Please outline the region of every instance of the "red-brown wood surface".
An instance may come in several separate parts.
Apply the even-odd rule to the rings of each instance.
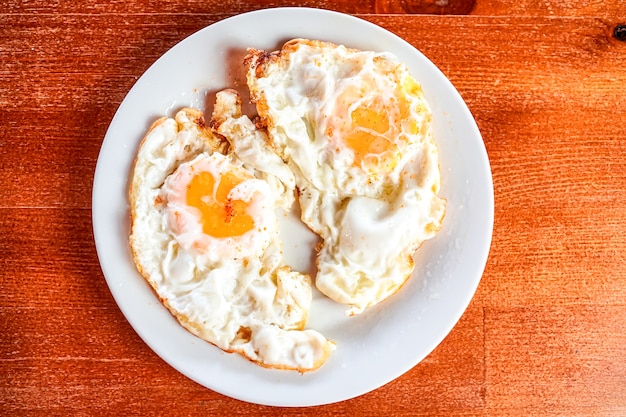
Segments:
[[[0,229],[0,415],[247,415],[540,416],[626,416],[626,44],[613,36],[615,26],[626,21],[625,1],[400,0],[330,1],[186,1],[132,2],[5,0],[0,17]],[[208,390],[175,371],[147,347],[124,318],[108,290],[97,259],[91,224],[91,190],[97,155],[110,120],[129,89],[154,60],[191,33],[228,16],[260,8],[295,5],[327,8],[357,15],[398,34],[426,54],[454,83],[477,120],[490,158],[495,190],[495,224],[490,256],[477,293],[455,329],[427,358],[399,379],[356,399],[311,409],[281,409],[244,403]]]

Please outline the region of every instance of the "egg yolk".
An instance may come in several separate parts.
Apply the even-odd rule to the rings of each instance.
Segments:
[[[379,171],[392,170],[400,160],[403,147],[403,141],[407,141],[407,134],[414,135],[419,134],[419,129],[411,111],[410,96],[418,97],[421,93],[421,87],[412,77],[408,76],[398,83],[394,92],[394,98],[384,101],[381,97],[364,103],[352,110],[349,114],[349,121],[344,127],[342,134],[342,139],[345,145],[353,151],[354,157],[353,165]],[[363,91],[348,90],[340,99],[340,105],[345,108]]]
[[[222,175],[216,188],[216,181],[211,173],[204,171],[196,174],[187,186],[186,202],[191,207],[199,209],[201,213],[201,220],[204,233],[217,238],[223,238],[240,236],[254,228],[254,220],[246,212],[247,205],[245,201],[229,199],[228,195],[232,189],[242,182],[241,178],[232,173],[226,173]]]
[[[354,153],[354,165],[360,166],[367,155],[380,155],[387,152],[396,153],[398,149],[397,145],[391,140],[386,135],[390,128],[388,116],[385,112],[373,108],[362,106],[354,110],[351,115],[351,119],[353,130],[348,135],[344,137],[344,142]]]

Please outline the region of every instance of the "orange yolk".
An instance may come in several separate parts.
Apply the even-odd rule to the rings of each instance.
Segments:
[[[342,126],[330,126],[327,131],[328,136],[333,136],[340,132],[341,139],[346,146],[351,149],[354,155],[353,165],[375,171],[388,171],[394,168],[401,158],[404,147],[411,139],[409,135],[419,135],[420,127],[413,113],[412,104],[412,99],[420,99],[423,94],[420,86],[410,75],[397,80],[394,93],[394,99],[386,101],[379,97],[364,103],[349,113],[349,117]],[[368,93],[364,86],[348,88],[338,97],[337,105],[338,109],[348,109],[354,102]],[[422,106],[418,107],[417,112],[428,110]],[[345,114],[340,110],[337,114]]]
[[[203,171],[196,174],[188,184],[186,199],[189,206],[199,209],[201,213],[201,219],[204,233],[217,238],[240,236],[254,228],[254,220],[246,212],[247,205],[244,201],[228,199],[229,192],[243,180],[230,172],[222,175],[216,190],[215,178],[208,172]]]
[[[407,140],[406,134],[415,135],[419,134],[419,128],[412,114],[411,108],[410,97],[419,97],[422,89],[412,77],[407,77],[396,87],[395,94],[396,99],[392,103],[384,103],[380,99],[357,107],[350,115],[351,129],[343,138],[344,143],[354,152],[354,166],[360,166],[377,167],[384,169],[394,168],[401,156],[401,148],[403,141]],[[349,97],[342,97],[342,105],[346,106],[352,101]],[[351,91],[345,95],[353,95],[355,91]],[[388,108],[389,104],[393,106]]]
[[[355,154],[354,164],[360,167],[362,162],[367,155],[380,155],[389,151],[393,153],[397,152],[397,145],[386,136],[390,128],[388,116],[384,111],[377,110],[367,107],[359,107],[351,113],[352,126],[354,126],[354,130],[344,138],[344,142]]]
[[[408,115],[408,104],[404,97],[399,100],[398,108],[388,109],[380,103],[376,102],[356,108],[350,115],[352,130],[343,138],[344,144],[354,152],[353,165],[361,167],[366,167],[375,171],[390,171],[397,164],[401,157],[400,143],[404,138],[402,123]],[[390,122],[389,114],[395,115],[393,123]]]

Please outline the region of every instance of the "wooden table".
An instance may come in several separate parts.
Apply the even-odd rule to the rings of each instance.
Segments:
[[[306,1],[298,5],[327,8],[357,15],[398,34],[426,54],[457,87],[478,122],[490,158],[495,190],[495,224],[491,253],[477,293],[458,325],[432,354],[405,375],[375,391],[349,401],[310,409],[280,409],[244,403],[205,389],[174,370],[149,349],[128,324],[110,294],[97,259],[91,226],[91,188],[98,152],[110,120],[129,89],[154,60],[186,36],[227,16],[271,6],[295,5],[287,1],[191,0],[131,2],[4,0],[0,18],[0,245],[0,415],[269,415],[502,416],[626,416],[626,41],[620,41],[619,24],[626,23],[626,1],[543,0],[422,0]]]

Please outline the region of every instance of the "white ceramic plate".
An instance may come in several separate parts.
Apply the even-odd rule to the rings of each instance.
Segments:
[[[218,22],[194,34],[178,44],[156,61],[137,82],[119,107],[103,142],[96,169],[93,192],[93,225],[98,256],[109,287],[122,312],[143,340],[165,361],[191,379],[222,394],[242,400],[266,405],[297,406],[319,405],[349,399],[380,387],[405,373],[430,353],[453,328],[473,296],[487,260],[493,225],[493,188],[488,158],[475,121],[458,93],[442,73],[414,47],[390,32],[360,19],[331,11],[302,8],[278,8],[244,14]],[[302,375],[294,372],[269,370],[256,366],[235,354],[227,354],[185,331],[160,303],[136,270],[128,247],[129,219],[127,195],[129,173],[140,141],[153,121],[164,114],[170,116],[180,107],[193,106],[203,109],[212,102],[215,92],[226,87],[243,88],[242,59],[247,47],[272,50],[280,47],[284,41],[297,37],[326,40],[361,49],[393,52],[407,64],[414,77],[421,83],[434,114],[434,132],[440,151],[442,178],[441,195],[447,199],[447,211],[441,232],[423,245],[416,255],[416,272],[399,293],[362,315],[349,318],[344,315],[344,308],[315,293],[309,325],[337,342],[338,348],[319,371]],[[316,239],[294,216],[282,224],[287,261],[296,269],[311,270],[311,246]]]

